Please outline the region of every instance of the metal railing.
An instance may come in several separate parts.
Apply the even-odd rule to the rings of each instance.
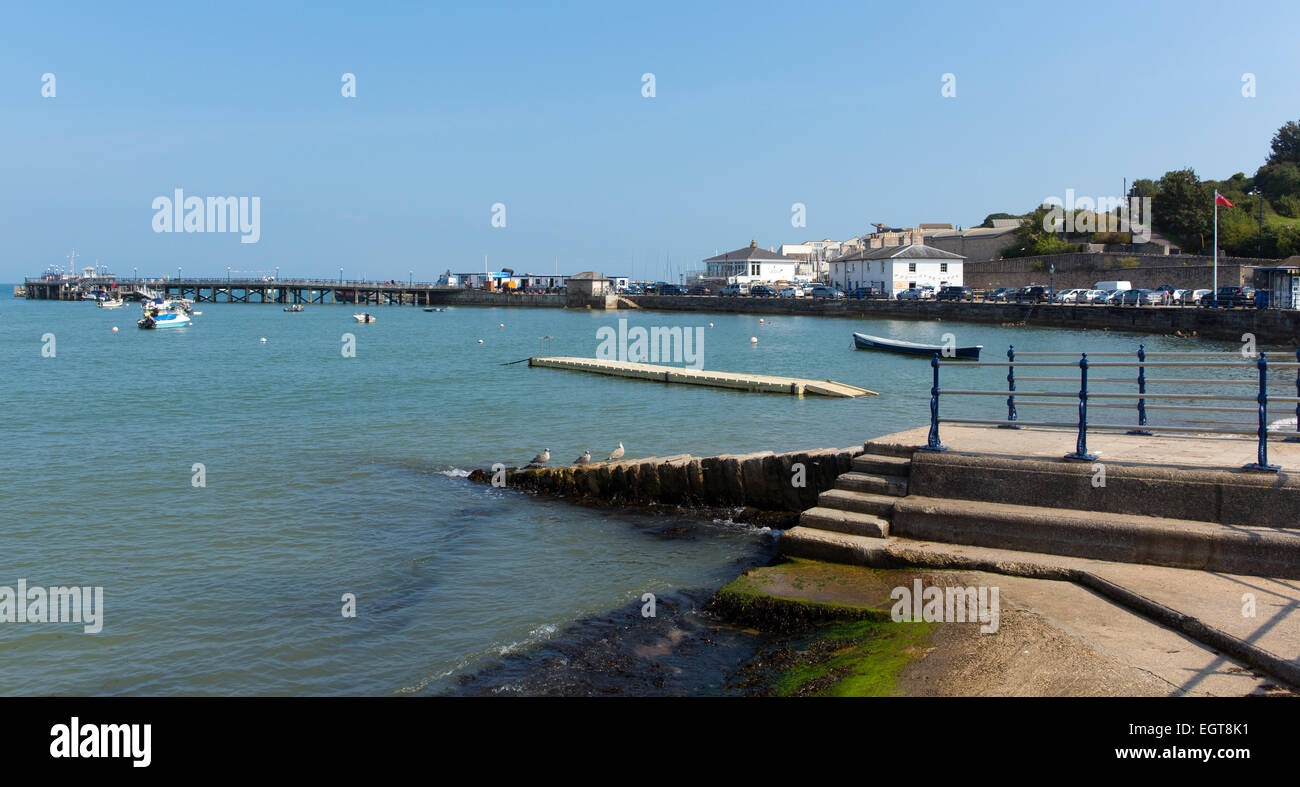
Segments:
[[[1007,350],[1007,362],[957,362],[946,364],[958,369],[1007,367],[1007,390],[945,390],[940,388],[940,370],[943,365],[937,352],[932,359],[933,380],[930,392],[931,425],[925,450],[946,451],[940,437],[940,423],[996,426],[1013,430],[1024,426],[1077,428],[1076,450],[1064,457],[1072,461],[1095,461],[1098,457],[1087,449],[1088,430],[1112,430],[1134,435],[1152,435],[1154,430],[1175,433],[1245,434],[1257,436],[1257,459],[1242,469],[1275,472],[1281,468],[1268,462],[1268,412],[1270,403],[1292,405],[1297,419],[1296,433],[1284,438],[1288,442],[1300,442],[1300,350],[1295,351],[1296,362],[1269,362],[1265,353],[1225,352],[1146,352],[1143,345],[1135,353],[1107,352],[1077,354],[1049,352],[1017,353],[1013,345]],[[940,396],[1006,396],[1007,419],[939,418]],[[1250,426],[1151,425],[1148,412],[1155,410],[1193,414],[1254,413],[1257,423]],[[1153,378],[1146,376],[1149,368],[1180,370],[1197,369],[1249,369],[1253,364],[1258,379],[1193,379],[1185,377]],[[1216,395],[1204,393],[1149,393],[1149,384],[1184,386],[1217,385],[1246,385],[1255,387],[1253,395]],[[1027,406],[1048,407],[1076,407],[1078,411],[1077,421],[1021,421],[1018,408]],[[1136,377],[1094,378],[1091,384],[1136,384],[1137,392],[1089,391],[1089,369],[1137,369]],[[1089,423],[1089,408],[1136,409],[1136,423]],[[1018,391],[1017,383],[1056,383],[1078,381],[1079,391]],[[1078,376],[1016,376],[1016,368],[1078,368]],[[1179,401],[1255,402],[1255,407],[1212,406],[1195,404],[1161,404]],[[1269,369],[1296,369],[1295,379],[1268,379]],[[1269,386],[1294,386],[1296,396],[1269,396]],[[1190,358],[1194,357],[1235,359],[1203,361],[1154,361],[1150,358]],[[1022,358],[1074,358],[1078,354],[1078,361],[1026,361]],[[1098,399],[1136,399],[1134,404],[1094,402]],[[1092,362],[1090,358],[1132,358],[1137,360]]]

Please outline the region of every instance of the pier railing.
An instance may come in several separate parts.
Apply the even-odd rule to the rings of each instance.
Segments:
[[[1156,432],[1205,434],[1254,435],[1257,440],[1257,459],[1242,469],[1275,473],[1280,467],[1268,462],[1268,438],[1273,437],[1292,442],[1300,441],[1300,349],[1295,353],[1296,362],[1270,362],[1263,352],[1146,352],[1142,345],[1135,353],[1113,352],[1084,353],[1016,352],[1013,345],[1007,350],[1007,361],[993,362],[943,361],[937,352],[932,359],[933,381],[930,393],[931,426],[925,450],[940,451],[947,449],[940,440],[940,424],[990,425],[1012,429],[1026,426],[1077,428],[1076,450],[1064,457],[1072,461],[1094,461],[1099,457],[1088,450],[1087,442],[1089,430],[1117,431],[1135,435],[1152,435]],[[940,417],[940,396],[1006,397],[1006,419]],[[940,384],[940,369],[966,370],[991,367],[1007,369],[1005,390],[943,389]],[[1255,371],[1254,379],[1213,379],[1182,376],[1149,378],[1147,371],[1154,368],[1178,375],[1200,369]],[[1148,392],[1148,386],[1251,386],[1251,395],[1221,395],[1186,391],[1178,393]],[[1077,408],[1077,421],[1020,420],[1019,407]],[[1149,411],[1165,411],[1214,417],[1213,425],[1151,424]],[[1296,415],[1296,431],[1290,434],[1269,431],[1270,404],[1276,415],[1280,406]],[[1127,410],[1134,412],[1133,423],[1116,423],[1089,421],[1089,408]],[[1069,383],[1078,381],[1078,391],[1045,391],[1017,389],[1017,383]],[[1077,376],[1016,376],[1016,368],[1077,369]],[[1135,377],[1095,377],[1090,381],[1089,370],[1106,370],[1103,375],[1123,374],[1122,369],[1136,369]],[[1225,414],[1254,414],[1254,423],[1237,425],[1229,422]],[[1097,390],[1097,384],[1136,385],[1136,391]],[[1186,401],[1235,403],[1252,402],[1254,407],[1201,404],[1173,404]],[[1293,386],[1295,395],[1270,395],[1269,386]],[[1294,370],[1288,377],[1269,378],[1269,370]],[[1093,361],[1097,358],[1121,358],[1130,360]],[[1069,358],[1078,360],[1027,360],[1023,359]],[[1106,400],[1135,400],[1128,404]],[[1218,359],[1197,361],[1191,358]]]

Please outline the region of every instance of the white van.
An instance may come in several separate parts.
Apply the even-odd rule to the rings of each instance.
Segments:
[[[1118,290],[1128,290],[1132,289],[1130,281],[1115,280],[1117,281],[1100,281],[1095,284],[1094,289],[1107,291]]]
[[[726,285],[721,289],[720,294],[724,296],[741,296],[749,294],[749,288],[747,284],[739,283],[732,283]]]

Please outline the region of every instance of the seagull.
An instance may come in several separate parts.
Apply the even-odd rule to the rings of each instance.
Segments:
[[[591,461],[591,455],[589,449],[585,450],[583,454],[575,460],[574,464],[579,466],[589,464]]]
[[[625,452],[623,445],[620,440],[617,448],[610,454],[606,461],[610,461],[617,460],[623,457]]]
[[[543,452],[535,456],[528,464],[533,464],[544,465],[550,460],[550,453],[548,448],[544,448]]]

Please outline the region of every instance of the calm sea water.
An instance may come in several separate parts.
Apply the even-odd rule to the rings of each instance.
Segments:
[[[91,304],[16,301],[6,288],[0,307],[0,397],[6,412],[0,468],[0,585],[102,585],[106,617],[101,634],[83,634],[77,624],[0,624],[0,689],[9,694],[334,694],[618,690],[619,674],[651,665],[657,671],[634,691],[722,692],[726,648],[748,648],[744,633],[713,630],[695,612],[707,592],[772,555],[774,533],[744,525],[584,508],[468,483],[463,472],[499,461],[519,465],[547,446],[558,463],[589,450],[599,459],[622,440],[630,457],[844,446],[926,422],[929,367],[925,360],[850,350],[852,330],[936,343],[947,332],[997,358],[1012,341],[1022,350],[1135,350],[1138,337],[1123,334],[925,322],[745,315],[459,308],[433,314],[410,308],[379,308],[375,325],[353,323],[350,306],[320,306],[289,315],[276,306],[203,304],[193,327],[174,331],[138,331],[138,306],[102,311]],[[622,316],[632,325],[705,326],[705,368],[835,379],[876,389],[881,397],[854,400],[750,394],[640,382],[504,364],[539,353],[593,356],[600,326],[615,326]],[[1148,349],[1234,349],[1232,344],[1146,338]],[[665,600],[661,618],[642,624],[639,597],[650,591]],[[1004,371],[987,370],[965,380],[988,387],[1003,384]],[[996,416],[1000,400],[963,406],[967,412]],[[357,597],[357,617],[340,616],[345,592]],[[356,358],[340,353],[345,332],[356,336]],[[192,486],[194,463],[206,468],[206,487]],[[632,643],[602,660],[590,654],[622,642]],[[55,358],[41,356],[46,333],[54,335]]]

